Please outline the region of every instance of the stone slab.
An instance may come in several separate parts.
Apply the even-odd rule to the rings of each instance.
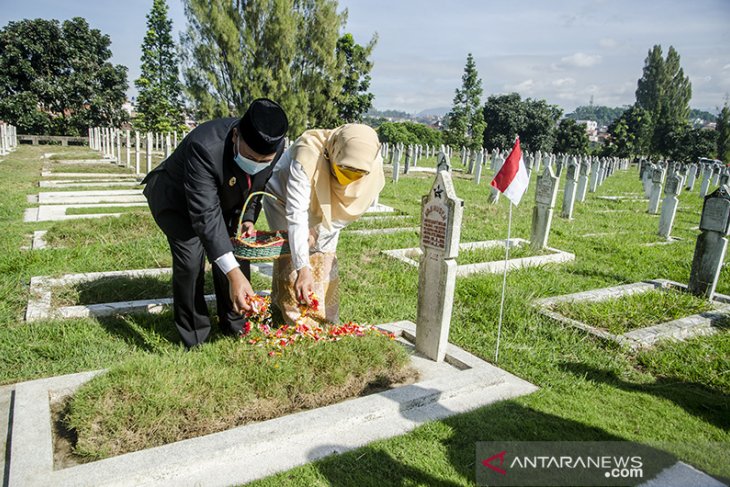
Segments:
[[[551,252],[551,254],[507,260],[507,271],[549,264],[565,263],[575,260],[575,254],[548,247],[544,249]],[[505,260],[462,265],[457,266],[456,277],[463,277],[478,273],[499,273],[504,272]],[[419,267],[419,262],[407,254],[412,254],[422,255],[420,248],[409,248],[405,249],[384,250],[380,252],[414,267]],[[492,248],[505,246],[505,240],[492,240],[486,241],[462,243],[458,246],[460,250],[468,250]],[[509,246],[528,245],[529,241],[518,238],[512,238]]]
[[[692,466],[680,461],[659,473],[657,476],[639,485],[638,487],[727,487],[727,485],[721,482]]]
[[[0,386],[0,471],[4,480],[2,485],[5,486],[7,481],[8,472],[6,462],[9,452],[5,449],[9,446],[10,435],[11,431],[12,417],[11,413],[13,405],[14,395],[14,384],[7,386]]]
[[[267,421],[242,426],[226,431],[90,463],[54,470],[52,451],[50,404],[68,394],[100,372],[91,372],[17,384],[11,447],[9,487],[58,486],[168,486],[191,485],[224,486],[241,484],[380,440],[404,434],[425,422],[442,419],[494,403],[534,392],[537,387],[486,362],[453,345],[448,346],[447,361],[437,363],[418,357],[413,351],[415,323],[398,322],[380,326],[396,334],[413,355],[412,364],[423,374],[419,382],[312,410],[292,414]]]
[[[45,240],[45,235],[47,234],[47,230],[34,231],[32,238],[31,250],[37,250],[46,249],[48,246]]]
[[[420,232],[420,227],[398,227],[394,228],[369,229],[365,229],[346,231],[348,234],[364,236],[373,235],[393,234],[398,233],[415,231],[416,232]]]
[[[652,346],[661,340],[666,339],[682,340],[696,336],[704,336],[714,334],[718,329],[712,325],[730,311],[730,296],[715,294],[713,300],[714,310],[685,317],[675,320],[629,331],[621,335],[617,335],[582,322],[567,317],[551,309],[554,304],[562,302],[576,302],[585,301],[598,302],[651,291],[656,289],[663,290],[675,289],[686,291],[687,285],[663,279],[655,279],[641,282],[546,298],[535,301],[534,305],[538,307],[540,313],[560,323],[580,329],[600,338],[612,341],[636,349]]]
[[[136,278],[154,276],[171,275],[171,268],[147,269],[115,271],[73,274],[69,274],[56,278],[45,276],[35,276],[31,278],[28,303],[26,308],[25,321],[30,322],[51,318],[61,319],[97,317],[136,313],[160,313],[172,304],[173,298],[161,298],[82,305],[64,306],[56,308],[52,308],[52,296],[53,288],[78,284],[112,277]],[[273,266],[269,263],[251,265],[252,272],[258,272],[265,276],[271,277]],[[205,295],[206,303],[215,304],[215,294]],[[260,295],[269,295],[269,290],[257,291]]]
[[[80,191],[70,191],[42,192],[38,194],[38,203],[47,205],[54,204],[89,204],[112,203],[131,203],[146,202],[146,199],[142,193],[142,189],[127,189],[123,190],[102,190]]]
[[[78,178],[89,179],[115,179],[119,178],[123,179],[132,177],[143,178],[145,174],[137,174],[129,172],[111,173],[87,173],[65,172],[56,172],[44,170],[41,173],[41,177],[46,178],[61,178],[74,179]]]
[[[39,181],[39,187],[44,188],[73,188],[96,187],[128,187],[139,186],[140,182],[135,178],[127,178],[115,180],[105,179],[100,178],[97,180],[80,180],[76,181],[72,180],[44,181]]]
[[[24,222],[57,221],[93,218],[101,218],[109,216],[117,217],[122,215],[122,213],[113,213],[79,214],[67,215],[66,210],[72,208],[107,208],[130,207],[146,207],[147,203],[138,202],[140,203],[116,203],[94,204],[42,205],[36,208],[29,208],[25,210],[24,217]]]
[[[371,206],[367,209],[365,213],[390,213],[395,212],[395,208],[382,204],[378,203],[376,204]]]
[[[377,216],[373,215],[371,216],[364,216],[360,218],[360,221],[375,221],[396,220],[400,220],[412,218],[408,215],[379,215]]]
[[[52,163],[61,164],[88,165],[109,164],[113,164],[116,162],[116,158],[103,158],[99,159],[57,159],[52,161]]]

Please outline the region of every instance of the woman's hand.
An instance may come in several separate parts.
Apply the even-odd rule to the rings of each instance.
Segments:
[[[229,297],[232,304],[232,308],[234,312],[240,314],[244,311],[249,311],[250,307],[246,297],[255,294],[249,282],[243,274],[239,266],[228,272],[227,276],[229,283]]]
[[[306,266],[299,270],[294,286],[295,294],[298,300],[307,304],[307,306],[311,306],[310,294],[312,294],[314,290],[314,283],[312,275],[312,271],[310,267]]]
[[[242,235],[243,237],[247,237],[252,236],[255,231],[254,227],[254,223],[250,221],[244,221],[243,224],[242,230]]]

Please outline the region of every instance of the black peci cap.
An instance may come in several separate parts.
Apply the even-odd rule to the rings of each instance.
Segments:
[[[288,127],[288,119],[282,107],[274,101],[264,98],[260,98],[253,101],[239,122],[238,127],[240,135],[252,150],[259,154],[270,154],[276,152],[277,147],[287,133]]]

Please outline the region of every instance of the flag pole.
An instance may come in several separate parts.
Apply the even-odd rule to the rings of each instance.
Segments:
[[[508,265],[510,243],[512,212],[513,203],[510,200],[509,207],[509,211],[508,226],[507,239],[505,243],[505,255],[502,290],[500,308],[498,326],[498,331],[495,354],[495,365],[498,364],[500,339],[501,335],[501,330],[503,319],[503,314],[506,289],[506,281]]]

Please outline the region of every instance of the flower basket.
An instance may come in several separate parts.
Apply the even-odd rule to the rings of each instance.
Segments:
[[[243,216],[250,201],[253,196],[260,194],[277,199],[274,195],[261,191],[257,192],[253,192],[247,199],[242,210],[235,236],[230,238],[234,249],[234,255],[238,260],[253,261],[264,261],[273,260],[291,253],[286,231],[279,230],[271,231],[256,231],[251,235],[247,237],[242,237],[243,221]]]

